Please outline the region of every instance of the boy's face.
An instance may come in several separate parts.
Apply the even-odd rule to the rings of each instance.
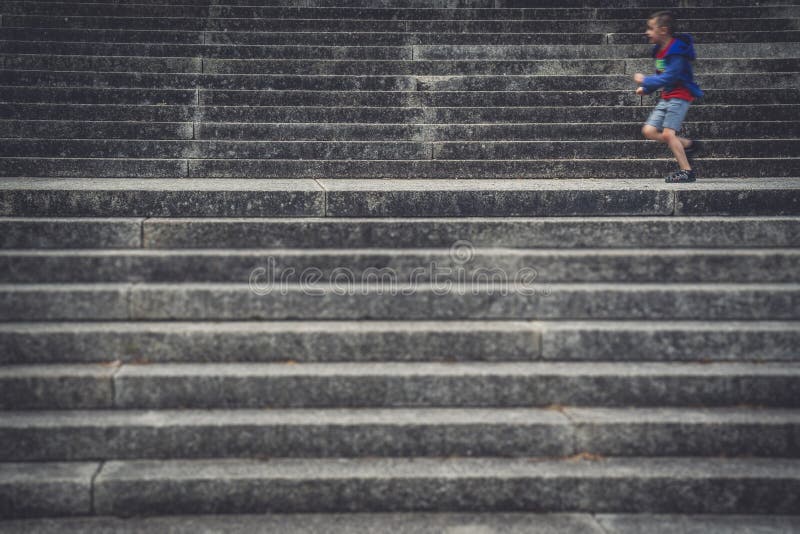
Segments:
[[[667,42],[668,38],[668,28],[664,26],[657,26],[657,20],[653,18],[647,21],[647,29],[646,34],[650,43],[657,44],[663,44]]]

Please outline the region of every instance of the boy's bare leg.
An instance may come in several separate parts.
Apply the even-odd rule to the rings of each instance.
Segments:
[[[654,127],[650,125],[645,125],[642,130],[644,136],[649,139],[665,143],[669,146],[676,158],[679,165],[682,170],[689,170],[691,167],[686,156],[684,149],[690,146],[692,142],[690,140],[677,136],[675,130],[665,127],[661,133]]]
[[[682,138],[678,137],[674,129],[664,128],[662,134],[665,143],[669,146],[676,158],[679,165],[682,170],[690,170],[691,167],[686,156],[683,143],[681,142]]]

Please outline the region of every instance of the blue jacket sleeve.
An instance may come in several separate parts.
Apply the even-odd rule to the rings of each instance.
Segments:
[[[684,57],[680,55],[673,55],[668,58],[665,66],[665,70],[660,74],[653,75],[645,77],[641,85],[644,89],[645,93],[649,94],[663,87],[673,85],[679,80],[681,72],[685,69],[685,64],[688,60]]]

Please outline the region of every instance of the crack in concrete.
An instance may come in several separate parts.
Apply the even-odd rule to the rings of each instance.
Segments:
[[[92,516],[96,515],[95,502],[96,480],[104,466],[106,462],[105,460],[100,461],[96,470],[92,476],[90,482],[90,512]]]
[[[140,222],[140,237],[139,248],[143,248],[141,249],[147,248],[145,247],[144,236],[144,224],[148,219],[149,221],[149,217],[144,217]]]
[[[318,179],[314,178],[314,182],[320,187],[323,192],[323,217],[328,217],[328,190],[324,186]]]

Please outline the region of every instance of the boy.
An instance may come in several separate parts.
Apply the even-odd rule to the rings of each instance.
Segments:
[[[699,152],[701,143],[676,136],[690,105],[694,98],[703,96],[703,92],[694,81],[691,63],[696,57],[691,36],[687,34],[676,33],[675,19],[671,12],[662,11],[654,14],[648,19],[646,34],[653,45],[652,55],[656,61],[656,74],[646,77],[640,73],[634,74],[634,81],[640,85],[635,92],[640,95],[649,94],[663,87],[661,99],[642,128],[642,132],[645,138],[665,143],[670,147],[681,169],[664,179],[667,183],[693,182],[697,179],[689,159]]]

